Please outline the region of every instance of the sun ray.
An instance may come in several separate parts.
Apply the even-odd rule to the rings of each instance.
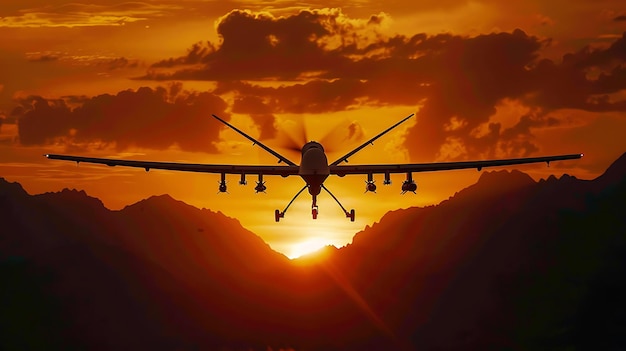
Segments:
[[[287,256],[291,259],[295,259],[300,257],[306,255],[313,253],[319,250],[328,245],[328,241],[326,239],[319,237],[313,237],[313,238],[298,242],[290,246],[290,252]]]

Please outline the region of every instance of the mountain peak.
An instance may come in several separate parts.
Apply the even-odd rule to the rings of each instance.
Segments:
[[[72,206],[95,209],[96,208],[106,208],[99,198],[93,197],[88,194],[83,190],[79,190],[65,188],[57,192],[48,192],[36,195],[34,197],[50,203],[62,203],[66,206]]]
[[[509,170],[500,170],[498,171],[494,171],[484,172],[480,177],[477,183],[469,188],[477,188],[482,190],[480,191],[485,191],[485,189],[489,189],[488,193],[498,193],[517,189],[535,184],[536,182],[527,174],[517,170],[507,171]]]
[[[24,195],[26,194],[26,192],[23,188],[20,183],[7,181],[5,178],[0,177],[0,195],[8,194],[9,196]]]
[[[163,194],[159,195],[154,195],[147,198],[141,200],[135,203],[125,206],[122,211],[135,209],[136,208],[140,208],[143,210],[146,206],[151,207],[166,207],[179,205],[186,204],[179,200],[174,199],[171,195],[167,194]]]
[[[565,183],[577,181],[579,179],[566,173],[559,178],[552,174],[547,177],[548,178],[541,178],[539,181],[540,184],[547,183],[553,183],[558,182]]]
[[[626,178],[626,151],[615,161],[611,164],[603,174],[595,179],[605,187],[614,185]]]
[[[163,194],[159,195],[154,195],[140,201],[141,202],[146,202],[165,203],[182,203],[182,201],[176,199],[171,196],[172,195],[166,194]]]
[[[486,183],[494,183],[510,185],[516,186],[523,185],[527,185],[535,183],[533,179],[529,175],[518,170],[499,170],[497,171],[492,171],[484,172],[480,177],[477,184]]]
[[[517,170],[507,171],[509,170],[500,170],[498,171],[491,171],[483,172],[476,183],[458,192],[452,197],[444,201],[440,204],[447,203],[457,197],[468,199],[475,196],[479,198],[498,196],[520,190],[532,186],[537,183],[527,174]]]

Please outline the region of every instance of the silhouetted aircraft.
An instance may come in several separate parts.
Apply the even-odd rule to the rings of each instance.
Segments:
[[[143,168],[147,171],[151,169],[160,169],[192,172],[215,173],[221,174],[218,191],[223,193],[227,192],[226,174],[240,175],[239,185],[246,185],[246,175],[251,174],[259,176],[255,187],[256,192],[264,192],[267,188],[263,179],[263,175],[278,175],[285,177],[298,175],[304,180],[305,184],[290,201],[283,211],[275,210],[275,219],[277,223],[297,197],[307,188],[312,197],[312,218],[316,219],[318,214],[317,197],[323,189],[338,203],[347,218],[354,222],[355,216],[354,209],[347,211],[335,196],[323,184],[329,175],[345,176],[358,174],[367,176],[366,185],[366,192],[376,192],[376,185],[372,175],[377,174],[384,174],[384,185],[391,184],[390,173],[407,173],[401,187],[401,193],[416,192],[417,186],[412,177],[412,172],[426,172],[475,168],[479,170],[486,167],[503,166],[547,162],[582,158],[583,154],[574,154],[538,157],[491,160],[452,162],[400,164],[342,165],[352,156],[414,115],[411,114],[333,162],[329,164],[322,144],[315,141],[309,141],[301,149],[301,161],[299,165],[291,161],[257,140],[215,115],[213,117],[273,155],[278,158],[278,162],[286,165],[237,165],[199,164],[112,159],[50,154],[43,155],[50,159],[101,164],[112,166],[121,166]]]

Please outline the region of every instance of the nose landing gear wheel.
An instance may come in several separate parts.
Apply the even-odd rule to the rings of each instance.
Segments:
[[[312,210],[312,217],[313,219],[317,219],[318,213],[318,208],[316,207],[315,206]]]

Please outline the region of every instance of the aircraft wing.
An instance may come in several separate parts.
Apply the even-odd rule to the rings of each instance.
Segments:
[[[208,164],[201,164],[183,163],[128,160],[101,158],[86,157],[66,155],[50,154],[43,155],[49,159],[98,164],[110,166],[118,166],[142,168],[148,171],[151,169],[158,169],[191,172],[234,174],[247,174],[280,175],[284,177],[298,174],[298,166],[286,166],[246,165],[230,165]]]
[[[353,165],[330,165],[330,173],[340,176],[352,174],[371,174],[394,173],[421,172],[443,171],[447,170],[470,169],[474,168],[480,171],[483,168],[488,167],[505,166],[545,162],[548,164],[553,161],[580,159],[584,154],[570,154],[566,155],[562,155],[539,157],[492,160],[474,161],[448,162],[430,163],[402,164]]]

